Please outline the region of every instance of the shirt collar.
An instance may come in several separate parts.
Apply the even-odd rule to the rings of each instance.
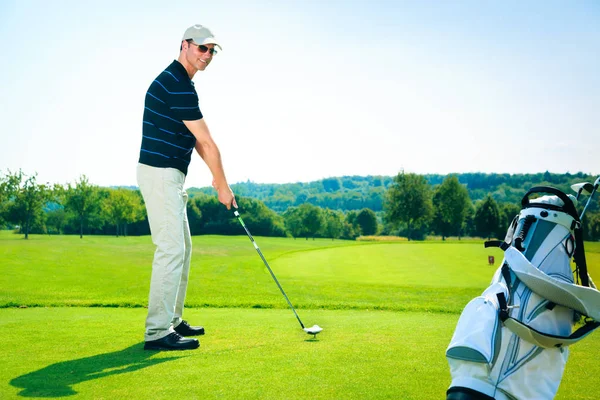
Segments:
[[[168,69],[169,69],[174,73],[180,77],[188,81],[193,85],[194,85],[194,83],[189,77],[187,72],[185,68],[178,60],[174,60]]]

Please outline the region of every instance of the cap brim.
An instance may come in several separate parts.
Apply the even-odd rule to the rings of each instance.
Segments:
[[[223,48],[219,45],[214,37],[210,37],[212,38],[200,38],[196,39],[192,38],[192,41],[193,39],[195,43],[200,44],[206,45],[207,44],[213,44],[218,47],[219,47],[220,51]]]

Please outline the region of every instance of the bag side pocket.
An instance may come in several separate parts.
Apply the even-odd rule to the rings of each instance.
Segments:
[[[505,285],[499,281],[487,289],[482,296],[477,297],[470,301],[462,312],[456,327],[454,334],[446,352],[446,357],[456,359],[473,362],[493,364],[497,358],[500,348],[500,334],[501,324],[498,316],[499,308],[498,302],[495,293],[508,292]]]

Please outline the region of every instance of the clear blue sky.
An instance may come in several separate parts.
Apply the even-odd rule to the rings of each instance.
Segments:
[[[97,185],[136,185],[135,171],[141,138],[144,93],[151,82],[178,54],[181,37],[187,27],[198,22],[209,27],[222,41],[223,50],[206,70],[194,78],[207,124],[220,147],[229,182],[285,183],[345,175],[394,175],[401,170],[418,173],[483,172],[575,172],[600,173],[600,1],[387,1],[283,0],[171,2],[159,1],[41,1],[1,0],[0,5],[0,77],[0,172],[20,169],[29,174],[37,172],[39,182],[71,183],[84,174]],[[186,186],[209,186],[212,178],[201,158],[194,154]]]

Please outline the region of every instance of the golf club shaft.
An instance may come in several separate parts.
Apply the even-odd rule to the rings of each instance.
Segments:
[[[263,262],[269,271],[273,279],[277,285],[297,319],[303,329],[305,328],[296,311],[277,279],[265,258],[262,253],[259,247],[253,238],[253,237],[244,223],[238,211],[234,211],[234,215],[235,215],[247,234],[252,243],[257,251]]]
[[[600,185],[600,178],[598,178],[595,183],[592,191],[580,216],[580,220],[582,219],[597,190],[599,185]]]

